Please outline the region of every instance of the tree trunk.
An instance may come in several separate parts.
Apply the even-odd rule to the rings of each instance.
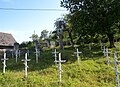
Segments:
[[[60,49],[63,50],[64,50],[64,47],[62,39],[62,34],[60,34],[59,36],[60,42],[59,40]]]
[[[114,35],[112,34],[107,34],[107,37],[108,35],[110,45],[109,48],[111,48],[115,47],[114,42]]]
[[[73,48],[74,46],[74,44],[73,39],[71,33],[72,32],[68,32],[72,45]]]

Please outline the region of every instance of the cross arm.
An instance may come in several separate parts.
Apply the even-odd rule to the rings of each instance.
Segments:
[[[2,60],[8,60],[8,58],[3,59],[5,58],[1,59]]]
[[[52,54],[58,53],[60,52],[52,52]]]
[[[53,62],[60,62],[58,63],[66,62],[66,60],[62,60],[60,61],[57,60]]]
[[[23,61],[31,61],[31,59],[26,59],[28,60],[25,59],[20,60]]]
[[[83,52],[74,52],[74,54],[81,53]]]

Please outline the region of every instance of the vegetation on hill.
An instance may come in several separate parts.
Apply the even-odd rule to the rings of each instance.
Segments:
[[[78,50],[83,52],[82,53],[80,57],[81,59],[80,65],[78,65],[76,56],[75,56],[73,52],[75,51],[74,48],[66,46],[65,48],[66,49],[62,51],[58,49],[56,50],[62,53],[62,59],[64,59],[68,62],[62,64],[63,73],[62,74],[62,81],[60,84],[59,82],[57,65],[54,64],[54,58],[51,52],[52,52],[52,49],[43,50],[39,59],[39,63],[36,63],[35,60],[35,54],[33,53],[30,54],[29,59],[31,59],[30,63],[29,61],[28,64],[29,68],[28,69],[28,78],[24,78],[24,66],[22,61],[20,60],[25,58],[24,57],[24,56],[18,59],[18,63],[15,62],[15,58],[9,58],[9,60],[7,62],[6,72],[4,75],[2,72],[2,63],[0,63],[0,68],[1,66],[0,73],[0,87],[60,87],[58,86],[65,87],[115,87],[115,73],[113,69],[112,71],[112,67],[114,67],[114,64],[111,63],[109,67],[108,66],[106,62],[106,58],[103,55],[102,51],[101,51],[99,46],[93,43],[92,50],[89,50],[88,48],[88,44],[87,44],[83,47],[79,46],[75,46],[80,49]],[[119,49],[114,49],[116,48],[112,49],[111,50],[110,60],[113,60],[113,53],[114,51],[118,51],[119,53]]]

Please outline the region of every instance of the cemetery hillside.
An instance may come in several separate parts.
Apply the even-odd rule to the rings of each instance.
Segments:
[[[116,86],[116,82],[115,65],[114,54],[115,50],[118,54],[117,53],[118,60],[120,59],[119,55],[120,49],[120,44],[119,42],[115,42],[115,45],[118,45],[118,48],[113,48],[109,49],[109,63],[106,57],[108,56],[104,55],[104,47],[101,50],[101,47],[99,43],[92,43],[91,45],[91,49],[89,49],[89,44],[79,45],[75,45],[75,48],[74,48],[70,46],[66,46],[65,45],[64,50],[60,50],[59,46],[55,47],[55,49],[53,48],[49,48],[45,47],[41,50],[40,55],[38,58],[38,62],[36,64],[36,56],[34,52],[31,52],[35,50],[33,50],[29,51],[29,54],[28,59],[32,59],[27,63],[28,68],[27,73],[27,77],[25,76],[25,72],[24,67],[25,69],[24,63],[25,65],[24,61],[20,61],[24,59],[25,59],[25,53],[22,53],[22,52],[24,48],[21,49],[21,55],[18,55],[17,63],[16,61],[16,57],[15,55],[13,56],[9,53],[6,52],[8,60],[6,60],[6,70],[4,74],[3,71],[3,62],[1,62],[0,67],[1,67],[0,72],[0,87],[60,87],[58,86],[63,87],[114,87]],[[55,50],[56,48],[56,52],[57,60],[59,60],[59,56],[57,52],[59,52],[63,55],[61,55],[61,60],[67,60],[61,64],[61,70],[62,68],[61,76],[61,80],[60,82],[59,73],[59,63],[55,63]],[[79,62],[78,64],[78,59],[76,55],[78,50],[78,52],[80,52],[79,58]],[[106,46],[108,46],[108,43],[103,43],[105,47]],[[118,71],[120,67],[120,66],[118,63]]]
[[[20,17],[10,17],[12,18],[16,18],[18,24],[13,24],[11,18],[11,25],[10,22],[3,22],[12,26],[12,24],[16,27],[19,25],[18,29],[19,31],[14,30],[10,31],[19,34],[20,32],[19,41],[22,37],[23,41],[22,43],[18,43],[10,33],[6,33],[0,32],[0,61],[1,59],[0,66],[0,87],[120,87],[120,40],[120,0],[60,0],[59,5],[66,10],[56,9],[44,9],[32,7],[34,8],[28,8],[34,5],[30,5],[26,8],[0,8],[2,10],[11,12],[16,11],[15,16],[17,12],[20,14],[23,12],[38,12],[36,13],[29,13],[24,17],[20,18],[24,25],[22,27],[19,23],[18,18]],[[32,31],[33,26],[35,28],[40,28],[36,35],[35,29],[33,34],[28,37],[32,41],[25,41],[24,35],[28,35],[32,33],[28,33],[26,28],[28,28],[28,31]],[[48,22],[49,18],[54,20],[53,26],[54,26],[53,30],[42,29],[42,26],[49,27]],[[64,11],[68,12],[55,20],[52,17],[52,15],[60,12],[64,12]],[[47,0],[45,5],[51,5],[48,0]],[[46,14],[47,21],[43,19]],[[1,0],[9,2],[13,0]],[[32,17],[31,15],[34,15],[37,14],[37,16]],[[11,29],[12,27],[7,28],[2,29]],[[37,5],[42,6],[38,2]],[[0,23],[3,27],[8,25],[3,25]],[[33,17],[38,17],[37,20]],[[29,0],[29,2],[34,1],[33,0]],[[35,1],[43,1],[41,0],[35,0]],[[41,12],[45,13],[43,16]],[[29,5],[28,0],[27,0],[27,4]],[[55,11],[57,13],[51,13]],[[21,0],[15,0],[18,1],[23,1]],[[51,12],[50,14],[46,12]],[[23,20],[24,18],[27,22]],[[25,30],[20,30],[20,28]],[[58,1],[56,0],[53,2]],[[10,15],[11,16],[14,14]],[[4,17],[7,18],[9,17]]]

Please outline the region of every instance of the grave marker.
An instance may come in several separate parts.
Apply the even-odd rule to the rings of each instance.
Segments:
[[[89,43],[89,50],[91,50],[91,43]]]
[[[119,76],[120,72],[118,70],[118,64],[120,64],[120,61],[117,60],[117,53],[115,51],[114,55],[114,59],[115,69],[114,68],[116,75],[116,87],[119,87]]]
[[[32,38],[34,43],[35,49],[36,61],[37,64],[38,62],[38,53],[39,55],[38,46],[38,42],[37,37],[33,37],[35,38]]]
[[[103,43],[101,41],[100,39],[100,41],[101,51],[103,48]]]
[[[15,50],[16,62],[17,64],[17,62],[18,58],[17,60],[18,56],[18,50]]]
[[[83,52],[79,52],[77,47],[77,52],[74,52],[74,54],[76,54],[78,61],[78,66],[80,63],[80,58],[79,54]]]
[[[35,51],[36,59],[36,63],[38,63],[38,60],[39,52],[37,48],[35,49],[36,53]]]
[[[15,42],[17,43],[14,43],[14,47],[16,59],[16,63],[17,63],[18,53],[19,47],[19,43]]]
[[[66,60],[61,60],[61,53],[59,53],[59,60],[54,61],[54,62],[58,62],[59,63],[58,67],[59,73],[59,81],[61,84],[61,78],[62,78],[61,74],[63,71],[61,67],[61,63],[64,62],[66,62]]]
[[[52,54],[54,54],[55,60],[56,62],[57,60],[57,53],[60,53],[56,51],[56,48],[53,53],[52,51]],[[57,64],[57,62],[54,63]]]
[[[23,63],[25,66],[25,78],[27,78],[27,69],[28,67],[27,62],[31,60],[32,59],[27,59],[27,52],[25,55],[25,59],[23,59],[21,60],[25,62]]]
[[[106,48],[104,52],[105,54],[108,66],[109,66],[110,61],[109,60],[109,55],[110,51],[109,53],[108,48]]]
[[[4,58],[0,60],[3,60],[2,64],[3,62],[3,73],[5,73],[6,64],[6,60],[8,60],[8,58],[6,58],[6,53],[4,51]]]
[[[105,56],[106,56],[106,52],[105,45],[103,49],[102,48],[104,55]]]
[[[19,49],[18,51],[19,59],[21,55],[21,51]]]

